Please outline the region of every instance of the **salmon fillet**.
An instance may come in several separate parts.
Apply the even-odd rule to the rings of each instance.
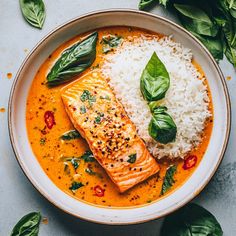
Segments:
[[[109,176],[118,188],[120,192],[123,192],[151,176],[159,171],[159,166],[155,159],[150,154],[141,138],[137,134],[135,126],[129,118],[120,102],[116,98],[112,90],[105,79],[96,72],[90,72],[78,80],[63,88],[61,92],[61,96],[68,115],[74,126],[87,141],[92,152],[95,158],[106,171]]]

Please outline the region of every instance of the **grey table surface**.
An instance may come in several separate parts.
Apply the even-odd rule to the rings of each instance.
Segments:
[[[39,194],[27,179],[18,165],[13,153],[8,134],[7,111],[0,113],[0,220],[0,235],[5,236],[9,235],[14,224],[25,214],[32,211],[40,211],[42,215],[48,218],[48,224],[42,224],[40,230],[40,235],[44,236],[101,235],[133,235],[158,236],[162,219],[149,222],[144,224],[125,226],[111,226],[101,225],[83,221],[69,215],[56,208]],[[18,1],[14,0],[0,0],[0,108],[7,108],[8,99],[13,79],[7,79],[7,73],[12,73],[14,78],[17,71],[27,54],[34,46],[38,41],[57,26],[73,18],[92,11],[113,8],[128,8],[137,9],[138,0],[71,0],[59,0],[55,1],[49,0],[44,0],[47,11],[47,17],[43,30],[38,30],[29,26],[23,19],[19,7]],[[231,98],[232,106],[232,130],[230,139],[224,159],[216,174],[209,184],[199,196],[193,200],[205,207],[213,213],[222,225],[225,236],[236,236],[236,230],[236,142],[235,123],[236,102],[236,78],[234,69],[225,59],[219,64],[225,76],[232,76],[231,80],[227,82]],[[175,17],[171,15],[160,7],[155,7],[152,12],[166,17],[175,21]]]

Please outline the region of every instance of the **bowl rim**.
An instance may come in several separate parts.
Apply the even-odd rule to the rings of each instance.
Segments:
[[[224,157],[225,152],[227,147],[230,136],[231,124],[231,105],[230,98],[227,85],[222,72],[219,66],[211,54],[205,46],[198,39],[185,29],[181,26],[171,20],[165,18],[165,17],[150,13],[134,9],[126,8],[112,8],[105,10],[99,10],[93,11],[71,19],[61,24],[46,34],[31,50],[27,56],[26,56],[18,70],[14,79],[11,89],[8,102],[8,129],[10,140],[13,150],[16,159],[24,174],[36,190],[45,198],[52,204],[64,212],[82,220],[89,221],[89,222],[107,225],[132,225],[139,224],[151,221],[165,216],[177,210],[185,205],[194,199],[206,186],[212,178],[216,172]],[[226,127],[226,131],[222,148],[216,165],[208,179],[196,190],[195,194],[188,199],[182,201],[182,203],[177,206],[172,210],[167,211],[155,217],[148,219],[144,220],[140,220],[133,222],[122,223],[116,222],[107,222],[96,220],[92,220],[73,213],[67,210],[59,204],[49,196],[45,194],[43,190],[38,186],[24,167],[23,163],[18,152],[15,144],[14,133],[12,125],[12,117],[13,97],[18,80],[23,69],[27,63],[31,58],[39,46],[46,40],[53,35],[58,31],[65,27],[71,26],[70,24],[88,17],[108,13],[131,13],[138,14],[151,17],[160,20],[169,24],[186,34],[191,38],[204,50],[208,57],[212,62],[218,74],[221,81],[226,101],[227,116]]]

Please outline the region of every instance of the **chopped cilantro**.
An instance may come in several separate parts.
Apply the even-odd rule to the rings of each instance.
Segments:
[[[98,116],[96,117],[95,118],[95,123],[100,124],[101,122],[101,118],[102,117]]]
[[[85,114],[86,112],[86,107],[84,105],[80,107],[80,112],[81,114]]]
[[[134,154],[132,154],[128,156],[130,158],[126,161],[133,164],[134,162],[135,164],[136,159],[136,155],[137,157],[136,153]]]
[[[81,101],[84,102],[87,100],[88,100],[89,96],[90,96],[90,92],[88,90],[84,90],[81,96],[80,97]]]

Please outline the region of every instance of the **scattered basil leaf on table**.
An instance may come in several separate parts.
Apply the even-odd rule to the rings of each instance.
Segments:
[[[166,217],[162,226],[161,231],[161,236],[218,236],[222,236],[223,234],[222,228],[216,218],[208,211],[202,207],[196,204],[191,203],[171,214]]]
[[[177,166],[175,165],[173,165],[169,167],[166,172],[162,186],[161,192],[160,195],[164,195],[173,185],[175,182],[174,177],[173,179],[175,172],[176,174]]]
[[[222,59],[223,59],[224,52],[223,47],[222,39],[217,37],[211,38],[213,37],[204,37],[193,32],[190,32],[203,43],[210,52],[214,58],[218,61]]]
[[[176,4],[174,4],[175,9],[180,13],[180,18],[181,22],[187,30],[200,34],[200,35],[211,36],[213,37],[217,35],[218,31],[218,25],[213,22],[204,11],[197,7],[192,5]]]
[[[39,226],[41,219],[41,214],[38,212],[32,212],[22,217],[14,227],[11,233],[11,236],[37,236],[39,231]]]
[[[155,3],[158,3],[158,0],[140,0],[138,7],[140,10],[143,10],[151,6]]]
[[[26,21],[31,25],[35,27],[40,29],[42,28],[46,17],[45,6],[43,1],[41,0],[20,0],[20,7],[23,15]]]
[[[114,35],[110,35],[110,34],[106,36],[103,36],[101,41],[102,47],[102,52],[106,54],[107,53],[113,50],[113,48],[115,48],[120,45],[122,41],[122,37],[120,36]]]
[[[175,123],[170,115],[166,112],[167,110],[168,109],[164,106],[157,106],[159,107],[155,107],[152,111],[152,118],[149,124],[148,130],[151,137],[157,141],[163,144],[166,144],[175,140],[177,132],[177,128]]]
[[[140,81],[140,88],[144,99],[150,102],[159,100],[165,97],[165,95],[170,85],[170,80],[169,75],[164,65],[158,57],[156,53],[154,52],[152,56],[148,62],[145,68],[142,73]]]
[[[81,41],[75,44],[63,52],[60,57],[53,66],[47,76],[47,84],[50,86],[54,86],[65,83],[66,82],[72,79],[79,74],[92,65],[96,57],[96,46],[98,37],[98,33],[94,32]]]
[[[77,139],[81,137],[80,133],[76,130],[70,130],[61,135],[60,139],[63,140],[70,140]]]

